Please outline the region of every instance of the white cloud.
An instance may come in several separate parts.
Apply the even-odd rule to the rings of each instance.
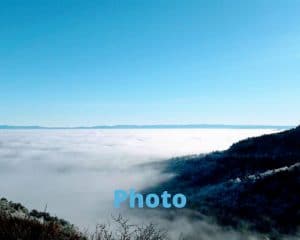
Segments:
[[[274,130],[266,130],[192,129],[144,130],[138,130],[0,130],[0,192],[2,196],[14,201],[18,201],[29,207],[43,210],[46,204],[50,212],[68,220],[80,226],[87,226],[91,227],[114,213],[113,204],[113,193],[115,189],[128,189],[132,187],[139,189],[152,185],[167,177],[160,174],[157,169],[139,169],[135,168],[137,164],[166,159],[175,156],[200,153],[226,149],[234,142],[244,138],[274,132]],[[186,227],[190,226],[190,223],[186,222]]]

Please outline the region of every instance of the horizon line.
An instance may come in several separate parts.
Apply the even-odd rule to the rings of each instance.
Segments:
[[[50,129],[48,130],[55,129],[197,129],[197,128],[201,129],[206,128],[211,129],[215,128],[220,129],[287,129],[297,127],[294,125],[271,125],[261,124],[263,125],[257,124],[140,124],[142,125],[136,124],[117,124],[115,125],[106,125],[84,126],[59,127],[54,127],[34,125],[0,125],[0,129],[33,129],[31,130],[38,129]]]

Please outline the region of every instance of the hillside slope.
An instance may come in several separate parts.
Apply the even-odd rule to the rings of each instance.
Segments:
[[[300,127],[282,132],[244,140],[232,145],[227,151],[215,152],[202,156],[196,156],[189,158],[177,158],[170,161],[165,168],[166,172],[176,173],[175,177],[155,188],[156,192],[167,188],[171,193],[181,192],[187,195],[189,208],[193,209],[207,216],[212,217],[222,224],[267,233],[272,237],[276,238],[282,234],[290,234],[295,235],[300,225]]]

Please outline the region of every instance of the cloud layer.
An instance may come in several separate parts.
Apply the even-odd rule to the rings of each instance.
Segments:
[[[167,159],[171,157],[190,154],[196,154],[225,149],[238,140],[248,137],[274,132],[274,130],[216,129],[169,129],[149,130],[142,129],[138,130],[0,130],[0,192],[2,196],[14,201],[18,201],[31,208],[43,210],[47,204],[47,210],[82,227],[91,227],[117,212],[113,208],[113,193],[115,189],[127,189],[131,188],[140,189],[153,185],[167,177],[163,175],[156,169],[146,169],[136,168],[138,164]],[[187,230],[194,224],[184,220]],[[183,225],[178,218],[172,225]],[[142,221],[147,220],[142,217]]]

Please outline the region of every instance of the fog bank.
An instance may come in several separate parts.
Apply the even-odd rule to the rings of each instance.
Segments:
[[[140,189],[154,185],[168,177],[160,173],[158,169],[143,169],[136,167],[140,164],[155,161],[163,161],[176,156],[204,153],[216,150],[224,150],[237,141],[248,137],[275,132],[271,129],[156,129],[134,129],[118,130],[0,130],[0,195],[16,202],[20,202],[29,208],[43,210],[47,205],[47,211],[54,215],[64,218],[81,227],[93,228],[96,223],[103,222],[113,214],[118,214],[120,210],[113,209],[113,193],[115,189],[122,189],[127,190],[131,188]],[[188,231],[196,224],[209,232],[213,229],[217,234],[219,231],[203,223],[192,223],[186,219],[177,219],[171,223],[164,220],[162,224],[171,229],[176,229],[180,226]],[[147,220],[141,216],[141,221]],[[132,218],[137,220],[137,215]]]

